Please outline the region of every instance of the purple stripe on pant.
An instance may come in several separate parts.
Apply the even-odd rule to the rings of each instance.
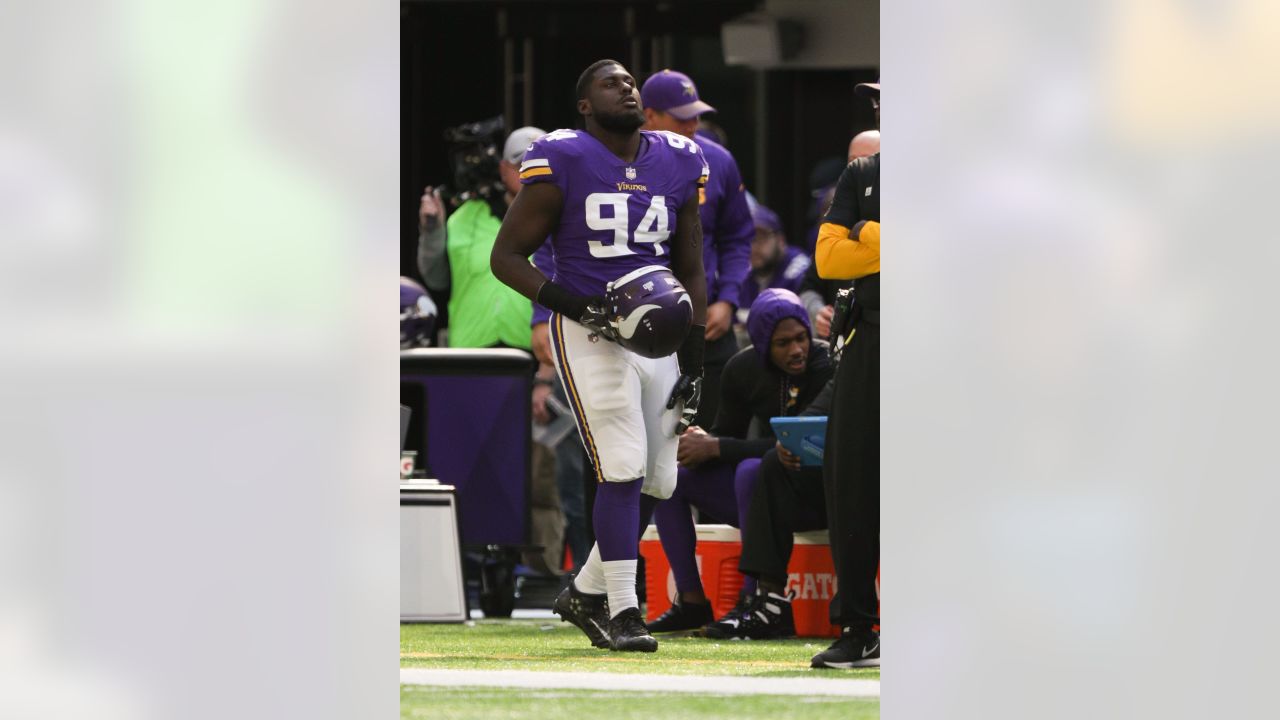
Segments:
[[[671,566],[677,588],[681,593],[703,591],[695,556],[696,534],[692,517],[691,506],[737,528],[745,521],[758,476],[760,458],[749,458],[736,464],[716,462],[705,463],[694,468],[679,467],[676,489],[670,499],[658,503],[654,515],[662,546]],[[744,577],[744,591],[754,592],[756,585],[754,578]]]

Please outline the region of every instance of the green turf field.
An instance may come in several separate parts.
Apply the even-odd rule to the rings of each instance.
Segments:
[[[616,691],[499,689],[495,688],[446,688],[403,686],[401,690],[401,717],[459,720],[546,720],[564,717],[606,717],[610,720],[655,720],[695,718],[722,718],[735,720],[768,719],[772,720],[799,719],[879,720],[879,701],[846,698],[748,695],[729,696],[645,693]]]
[[[767,677],[850,678],[879,680],[879,668],[852,670],[810,670],[810,657],[830,645],[827,639],[799,639],[772,641],[715,641],[701,638],[657,636],[661,647],[656,654],[612,652],[593,648],[579,629],[556,618],[548,620],[480,620],[465,624],[425,624],[401,626],[401,666],[449,669],[483,669],[752,676]]]

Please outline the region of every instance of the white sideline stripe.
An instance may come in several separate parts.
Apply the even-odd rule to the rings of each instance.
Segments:
[[[540,689],[571,689],[617,691],[683,692],[716,695],[758,694],[773,695],[813,695],[880,698],[879,680],[741,677],[737,676],[696,676],[612,673],[608,672],[569,672],[462,670],[419,668],[400,668],[401,684],[456,687],[471,686]]]

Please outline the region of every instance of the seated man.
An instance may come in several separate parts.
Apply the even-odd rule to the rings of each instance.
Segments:
[[[778,443],[776,448],[768,451],[761,460],[757,481],[743,517],[742,552],[739,563],[739,571],[756,582],[756,593],[703,631],[706,636],[719,639],[770,639],[795,635],[790,596],[785,593],[794,532],[827,529],[826,506],[821,466],[802,467],[800,459]],[[824,416],[828,414],[834,390],[834,380],[830,380],[814,400],[801,412],[800,416]]]
[[[800,249],[787,244],[778,215],[748,196],[748,202],[755,228],[749,256],[751,272],[744,281],[740,293],[739,322],[743,321],[741,316],[762,291],[771,288],[782,288],[798,293],[806,272],[812,264],[811,258]]]
[[[648,626],[653,633],[699,628],[714,619],[702,587],[695,557],[696,536],[690,506],[736,527],[741,527],[761,457],[776,444],[769,420],[775,416],[794,416],[816,396],[834,372],[825,342],[812,340],[807,313],[796,294],[786,289],[768,289],[753,302],[747,326],[753,344],[735,354],[725,366],[721,390],[721,405],[710,433],[693,426],[681,437],[677,457],[680,466],[675,494],[658,504],[653,515],[663,547],[672,568],[679,594],[670,610]],[[763,437],[751,440],[746,439],[753,417],[758,423]]]

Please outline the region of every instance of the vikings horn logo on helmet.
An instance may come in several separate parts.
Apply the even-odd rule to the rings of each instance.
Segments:
[[[605,297],[607,313],[619,334],[619,342],[623,347],[644,357],[655,358],[668,357],[680,347],[692,324],[693,308],[689,294],[665,266],[652,265],[635,270],[608,284]]]
[[[400,290],[401,294],[400,309],[401,349],[430,346],[433,342],[437,308],[425,288],[412,279],[401,276],[400,281]]]
[[[627,339],[633,338],[638,327],[648,313],[653,310],[659,309],[663,306],[655,304],[642,305],[642,306],[631,312],[629,316],[620,319],[617,323],[618,332],[621,337]]]

